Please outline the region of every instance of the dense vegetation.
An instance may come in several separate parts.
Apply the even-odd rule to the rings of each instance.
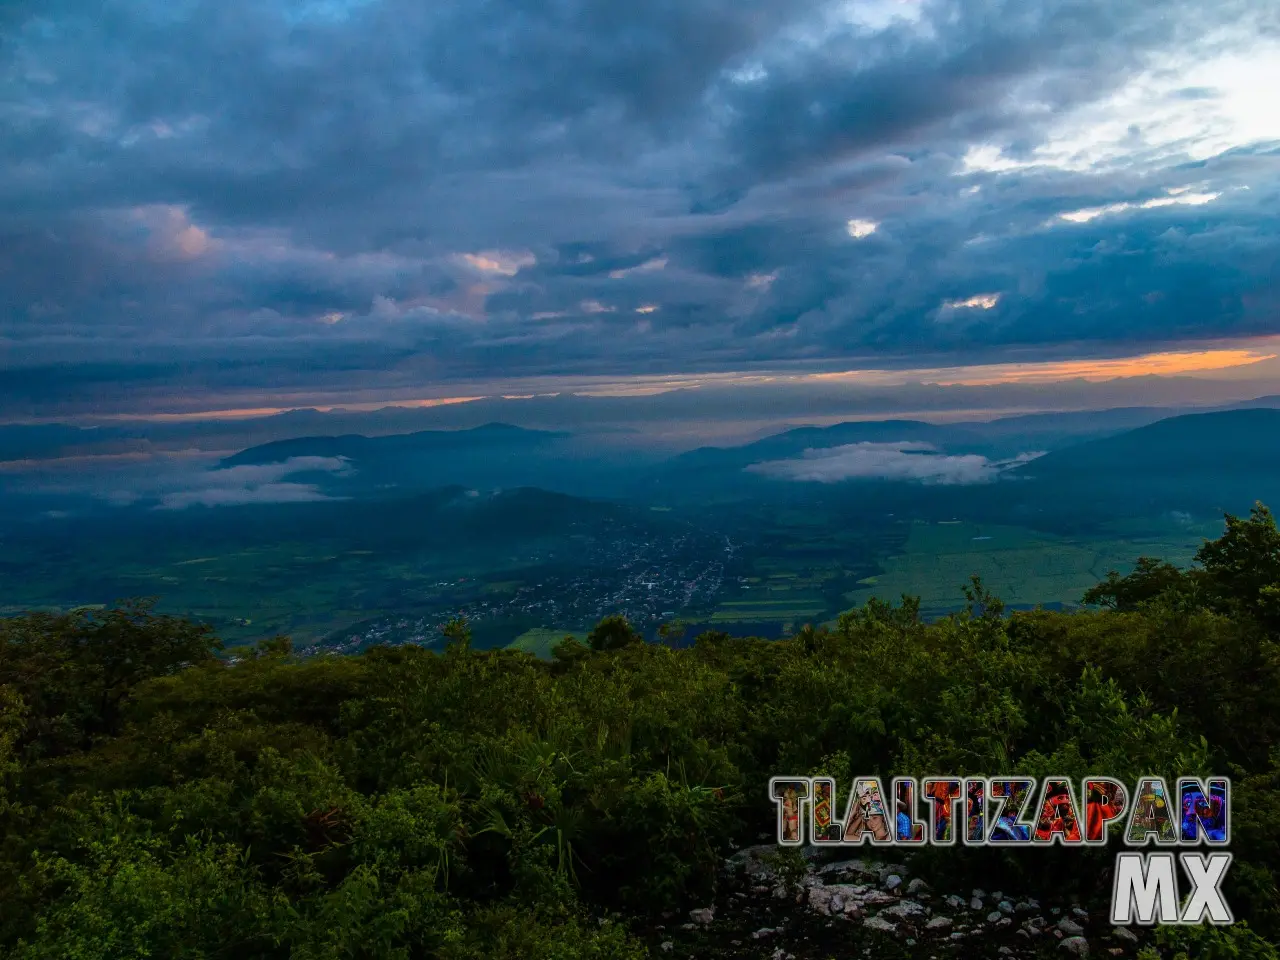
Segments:
[[[1148,560],[1090,591],[1093,613],[1006,613],[975,581],[964,613],[926,624],[913,600],[850,611],[835,625],[774,643],[706,633],[689,649],[646,644],[622,620],[605,620],[584,644],[566,640],[547,662],[518,651],[472,651],[464,624],[451,624],[442,655],[415,647],[377,648],[357,657],[299,658],[283,637],[230,661],[207,629],[135,604],[97,613],[21,616],[0,623],[0,950],[15,958],[200,957],[606,958],[642,956],[645,918],[707,897],[724,854],[774,827],[764,784],[775,773],[823,772],[847,783],[853,773],[1049,774],[1232,774],[1235,861],[1227,894],[1243,927],[1176,933],[1191,954],[1271,956],[1280,933],[1280,654],[1280,534],[1270,513],[1260,506],[1203,547],[1191,571]],[[1053,849],[1024,852],[930,848],[924,868],[941,875],[998,875],[1030,891],[1039,885],[1105,896],[1110,852]]]

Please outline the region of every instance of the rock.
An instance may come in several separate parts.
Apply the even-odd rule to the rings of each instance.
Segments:
[[[1075,937],[1084,935],[1084,928],[1079,924],[1074,921],[1064,917],[1056,926],[1065,935],[1069,937]]]
[[[1058,916],[1061,912],[1060,908],[1056,907],[1049,909],[1052,916]]]
[[[1013,955],[1012,949],[1007,946],[1002,946],[998,949],[997,953],[1005,956],[1009,956]]]
[[[766,938],[777,932],[776,928],[764,927],[752,933],[752,938],[757,940]]]
[[[673,951],[674,947],[674,943],[671,941],[665,941],[660,944],[660,950],[665,953],[669,953]]]
[[[962,940],[965,936],[965,934],[957,931],[951,933],[949,938],[954,941]]]
[[[947,895],[944,899],[944,901],[950,908],[958,910],[964,908],[965,902],[961,897],[954,895]]]
[[[848,885],[838,884],[829,886],[812,888],[809,892],[809,905],[811,909],[820,914],[828,916],[848,911],[849,907],[858,908],[856,899],[857,891],[864,889]]]
[[[909,872],[907,868],[904,864],[887,864],[880,868],[878,872],[878,878],[882,884],[891,875],[896,874],[900,876],[904,876]]]
[[[681,925],[681,929],[688,930],[696,930],[698,925],[694,923],[690,922]]]
[[[1089,953],[1089,945],[1087,940],[1081,936],[1073,936],[1065,939],[1059,944],[1059,948],[1074,956],[1081,957],[1087,957]]]
[[[905,941],[905,945],[908,947],[912,947],[916,945],[916,940],[912,938],[907,938]]]
[[[1021,928],[1015,932],[1017,935],[1029,940],[1031,936],[1030,932],[1026,928]]]
[[[838,861],[824,865],[817,871],[822,875],[837,875],[843,873],[851,873],[864,877],[879,877],[879,870],[860,859],[850,859],[852,860]]]
[[[988,923],[995,923],[1001,919],[1003,915],[998,911],[993,911],[987,915],[986,919]]]
[[[902,885],[903,881],[902,877],[897,874],[890,874],[885,878],[884,883],[885,888],[889,891],[893,891]]]
[[[996,929],[1005,929],[1013,925],[1013,920],[1007,916],[1003,916],[995,923]]]
[[[928,902],[931,898],[931,894],[927,892],[922,891],[915,895],[917,899],[923,902]]]
[[[1020,912],[1028,912],[1034,909],[1030,903],[1026,901],[1020,901],[1015,904],[1015,911]]]
[[[1007,915],[1014,913],[1014,906],[1007,900],[999,900],[997,907],[1001,912]]]
[[[1000,891],[996,891],[991,894],[991,896],[993,899],[998,901],[1003,899],[1003,893]]]
[[[904,900],[882,911],[882,915],[888,915],[896,917],[900,919],[906,919],[924,916],[927,911],[923,906],[913,901],[908,900]]]
[[[970,900],[969,905],[970,909],[976,911],[981,910],[983,907],[982,899],[975,897]]]
[[[1122,941],[1131,945],[1135,945],[1139,942],[1139,938],[1130,930],[1124,927],[1113,927],[1112,934],[1115,939]]]
[[[1114,956],[1123,956],[1125,952],[1123,948],[1117,947],[1109,948],[1108,953]]]
[[[930,930],[944,930],[948,929],[952,926],[953,922],[951,918],[944,916],[935,916],[928,921],[925,925],[925,929]]]
[[[793,955],[788,953],[780,947],[771,955],[771,960],[791,960]]]
[[[986,897],[986,892],[979,888],[975,888],[972,892],[972,897],[978,899],[982,899]]]
[[[931,887],[922,879],[918,877],[911,880],[907,887],[907,891],[908,895],[916,896],[930,892]]]
[[[895,903],[898,900],[890,894],[883,891],[875,890],[869,890],[862,897],[863,902],[870,905],[879,905]]]
[[[773,888],[773,896],[777,899],[786,899],[788,895],[788,890],[786,886],[781,883]]]
[[[1078,918],[1084,919],[1088,917],[1088,913],[1083,909],[1079,907],[1073,907],[1072,913]]]
[[[726,859],[725,866],[731,870],[741,870],[751,877],[761,879],[770,879],[774,876],[774,872],[766,862],[765,858],[776,854],[778,849],[775,844],[763,844],[744,848],[736,852]]]
[[[714,919],[715,906],[695,909],[689,912],[690,920],[695,923],[705,925],[710,924]]]
[[[896,932],[896,926],[892,923],[879,916],[870,916],[863,919],[863,926],[870,929],[888,933]]]

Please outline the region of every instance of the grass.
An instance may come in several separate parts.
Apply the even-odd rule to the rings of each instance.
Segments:
[[[551,648],[560,642],[567,636],[572,636],[584,642],[591,628],[585,628],[573,630],[561,630],[546,628],[536,628],[525,631],[508,645],[510,649],[523,650],[548,660],[551,655]]]
[[[1089,539],[1060,537],[1019,527],[949,522],[912,525],[903,553],[883,560],[884,572],[844,595],[850,606],[862,605],[872,595],[892,602],[904,594],[920,596],[924,611],[953,609],[965,603],[962,590],[972,575],[978,574],[990,590],[1010,605],[1078,604],[1083,593],[1113,569],[1126,573],[1140,555],[1156,556],[1183,566],[1190,562],[1202,539],[1198,530],[1171,524],[1163,530],[1136,535],[1122,529]]]

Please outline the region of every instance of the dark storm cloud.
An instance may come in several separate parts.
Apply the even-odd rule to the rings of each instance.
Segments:
[[[1160,109],[1215,110],[1232,94],[1201,78],[1179,83],[1180,72],[1236,43],[1272,43],[1277,17],[1267,4],[1178,0],[871,0],[861,3],[712,0],[421,3],[416,0],[55,2],[5,4],[0,24],[0,272],[0,415],[60,402],[103,406],[162,403],[166,392],[393,390],[502,378],[737,370],[779,364],[891,366],[995,361],[1013,346],[1041,357],[1111,355],[1166,343],[1275,332],[1280,239],[1274,218],[1280,158],[1274,147],[1221,133],[1222,111],[1201,118],[1223,144],[1203,150],[1176,124],[1159,125]],[[1083,159],[1096,130],[1119,122],[1109,98],[1154,65],[1167,90],[1149,117],[1139,111],[1109,156]],[[1071,221],[1060,215],[1095,208],[1109,211]]]

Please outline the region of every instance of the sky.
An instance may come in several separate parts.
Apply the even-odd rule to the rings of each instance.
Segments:
[[[829,392],[921,383],[967,387],[1182,375],[1280,388],[1280,108],[1280,5],[1272,0],[650,0],[306,0],[7,0],[0,16],[0,420],[275,410],[304,405],[406,403],[576,391],[614,396],[778,382]]]

